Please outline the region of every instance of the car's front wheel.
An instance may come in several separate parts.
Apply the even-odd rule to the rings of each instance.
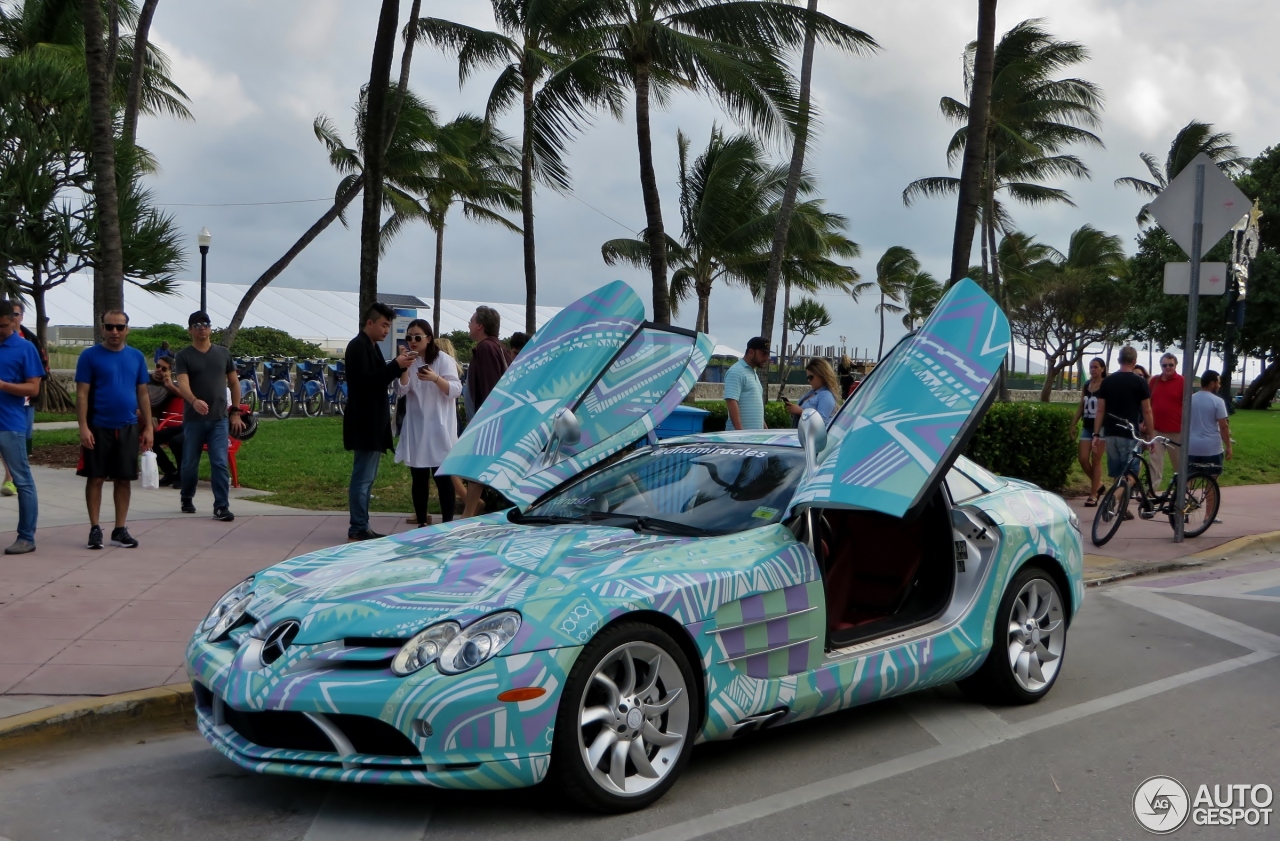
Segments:
[[[1047,572],[1037,566],[1020,570],[1006,591],[997,610],[992,649],[980,670],[959,683],[965,693],[976,700],[1000,704],[1027,704],[1037,701],[1049,692],[1058,676],[1065,652],[1067,628],[1064,603],[1057,584]]]
[[[565,793],[580,806],[600,811],[623,812],[642,808],[659,799],[673,784],[690,756],[700,713],[694,672],[683,650],[662,630],[640,622],[624,622],[605,629],[584,648],[568,678],[556,720],[551,769]]]

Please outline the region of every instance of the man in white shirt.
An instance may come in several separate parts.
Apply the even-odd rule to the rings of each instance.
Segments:
[[[1202,466],[1201,471],[1221,475],[1224,459],[1231,459],[1233,454],[1228,421],[1228,412],[1225,403],[1218,395],[1221,386],[1219,373],[1207,369],[1201,378],[1201,389],[1192,396],[1188,440],[1189,462],[1198,465],[1214,465],[1213,470]]]

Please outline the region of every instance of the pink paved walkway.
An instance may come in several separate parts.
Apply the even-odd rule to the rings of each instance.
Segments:
[[[104,695],[186,681],[182,663],[185,646],[195,626],[218,597],[238,581],[261,568],[299,554],[345,542],[348,517],[344,516],[247,516],[228,524],[201,517],[130,522],[130,531],[141,542],[138,549],[111,548],[95,551],[86,549],[87,526],[77,525],[40,529],[38,552],[27,556],[0,556],[0,696]],[[370,524],[377,532],[388,533],[409,528],[402,517],[374,515]],[[6,546],[14,534],[0,536]]]
[[[1094,547],[1089,537],[1096,508],[1084,508],[1084,497],[1068,500],[1072,507],[1080,517],[1086,553],[1132,561],[1164,562],[1209,550],[1236,538],[1280,530],[1280,484],[1230,487],[1222,489],[1223,499],[1219,515],[1223,522],[1214,524],[1202,537],[1186,540],[1181,544],[1173,543],[1173,531],[1166,516],[1149,522],[1138,518],[1123,523],[1115,536],[1103,547]]]

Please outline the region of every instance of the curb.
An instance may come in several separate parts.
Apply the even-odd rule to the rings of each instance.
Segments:
[[[1155,574],[1176,571],[1182,569],[1194,568],[1206,565],[1204,560],[1178,560],[1155,565],[1148,568],[1127,571],[1101,578],[1086,580],[1083,585],[1087,588],[1091,588],[1118,581]]]
[[[108,734],[143,724],[156,728],[189,729],[194,727],[194,693],[190,684],[172,684],[165,686],[57,705],[0,719],[0,751],[31,746],[63,738]]]
[[[1192,554],[1191,558],[1208,558],[1225,557],[1249,549],[1259,543],[1263,543],[1270,539],[1280,539],[1280,531],[1269,532],[1245,536],[1231,540],[1217,547]]]
[[[1085,580],[1084,587],[1091,588],[1118,581],[1137,577],[1205,566],[1209,561],[1222,561],[1272,539],[1280,539],[1280,531],[1275,531],[1236,538],[1211,549],[1204,550],[1175,560],[1135,570],[1130,570],[1100,578]]]

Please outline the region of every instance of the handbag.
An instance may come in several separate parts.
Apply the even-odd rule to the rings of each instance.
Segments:
[[[141,488],[151,490],[159,489],[159,471],[156,453],[150,449],[141,454]]]

